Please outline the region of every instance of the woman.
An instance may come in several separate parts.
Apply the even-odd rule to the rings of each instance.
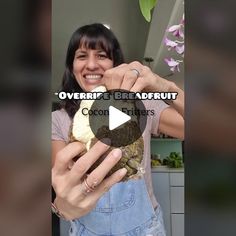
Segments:
[[[121,150],[117,148],[110,152],[106,159],[84,180],[85,173],[98,158],[108,150],[109,146],[99,141],[85,154],[80,157],[72,166],[73,158],[84,151],[84,145],[78,142],[67,144],[69,130],[73,116],[79,107],[79,103],[71,100],[66,101],[64,109],[52,113],[52,157],[53,161],[52,176],[52,184],[56,193],[54,205],[58,214],[71,222],[70,235],[156,235],[161,236],[165,235],[160,206],[156,201],[152,190],[150,162],[150,140],[151,132],[155,134],[161,132],[177,138],[183,139],[184,127],[183,112],[184,114],[183,93],[175,84],[164,79],[155,74],[147,67],[137,62],[124,64],[122,52],[119,44],[113,33],[101,24],[93,24],[81,27],[73,34],[69,44],[66,59],[66,67],[63,80],[62,90],[68,92],[90,91],[100,85],[104,85],[108,89],[123,89],[135,92],[146,91],[159,92],[178,92],[177,99],[172,101],[170,106],[161,101],[149,101],[147,106],[155,110],[155,115],[148,118],[146,129],[143,134],[144,142],[144,154],[145,178],[118,183],[126,174],[126,169],[118,170],[109,177],[104,179],[109,170],[121,159]]]

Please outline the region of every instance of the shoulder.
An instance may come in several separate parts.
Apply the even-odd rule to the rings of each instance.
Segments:
[[[64,109],[60,109],[53,112],[52,113],[52,139],[55,140],[59,140],[68,141],[68,136],[72,120]]]
[[[52,118],[56,118],[60,119],[64,118],[65,119],[70,119],[69,115],[68,114],[65,109],[61,108],[63,109],[53,111],[52,114]]]

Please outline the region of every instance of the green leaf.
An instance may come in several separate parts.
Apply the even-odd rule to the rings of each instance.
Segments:
[[[153,9],[157,2],[157,0],[139,0],[140,9],[143,15],[146,20],[146,21],[150,22],[151,20],[151,10]]]

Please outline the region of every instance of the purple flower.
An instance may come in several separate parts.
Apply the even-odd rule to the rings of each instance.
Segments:
[[[174,41],[170,40],[166,37],[164,40],[165,45],[168,47],[168,50],[172,49],[170,48],[174,48],[179,45]]]
[[[180,72],[179,66],[180,62],[173,59],[174,58],[168,58],[170,59],[166,58],[164,60],[168,65],[169,66],[171,71],[174,72],[175,72],[176,69],[178,72]]]
[[[175,46],[177,47],[175,48],[177,53],[179,54],[183,54],[184,52],[184,44],[182,45]]]
[[[173,49],[171,48],[175,49],[178,54],[183,54],[184,52],[184,45],[183,43],[185,42],[177,41],[173,41],[169,39],[166,37],[164,40],[165,45],[168,47],[168,51],[169,50]],[[183,45],[180,45],[181,44]]]
[[[179,25],[174,25],[169,28],[168,31],[169,32],[173,34],[175,36],[179,38],[179,37],[184,38],[184,34],[182,28],[182,24],[177,24]]]
[[[176,52],[177,53],[183,57],[184,57],[184,49],[185,51],[184,42],[184,16],[183,14],[181,21],[180,19],[180,23],[175,25],[170,26],[167,30],[167,32],[172,34],[175,38],[174,40],[171,40],[166,37],[164,40],[164,43],[168,50],[169,51],[173,48]],[[183,60],[176,60],[172,58],[165,58],[164,60],[168,65],[173,73],[176,72],[180,72],[180,64],[183,63]]]

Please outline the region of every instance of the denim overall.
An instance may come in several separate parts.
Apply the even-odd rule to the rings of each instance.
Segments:
[[[165,233],[160,206],[158,206],[156,210],[154,210],[147,191],[144,179],[140,179],[138,180],[131,180],[127,182],[119,183],[112,187],[110,191],[105,194],[98,202],[95,209],[85,216],[80,218],[81,219],[71,221],[70,236],[114,236],[165,236]]]

